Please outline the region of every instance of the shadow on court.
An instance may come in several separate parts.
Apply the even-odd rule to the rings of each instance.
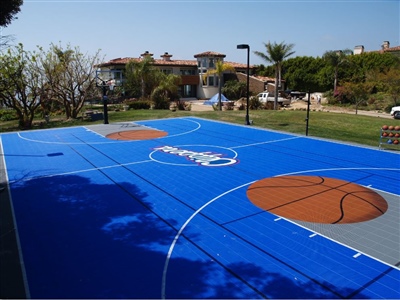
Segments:
[[[174,220],[155,214],[154,207],[147,192],[138,189],[134,183],[114,181],[112,185],[105,172],[92,172],[85,176],[69,175],[50,177],[17,182],[11,185],[14,210],[17,223],[27,280],[31,298],[161,298],[162,275],[167,253],[180,225]],[[346,288],[337,293],[338,288],[304,275],[302,278],[286,277],[281,274],[267,272],[267,267],[263,268],[246,262],[232,264],[214,260],[212,255],[196,245],[196,236],[184,236],[184,242],[193,249],[193,255],[174,253],[171,258],[167,275],[166,298],[343,298],[350,297],[355,289]],[[208,259],[201,259],[197,252],[207,255]],[[13,295],[0,295],[11,299]],[[364,297],[358,293],[357,298]]]

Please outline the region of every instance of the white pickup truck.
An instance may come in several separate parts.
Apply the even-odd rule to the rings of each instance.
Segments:
[[[398,119],[400,119],[400,106],[395,106],[394,108],[393,106],[390,113],[392,117],[393,115],[393,118]]]
[[[270,95],[269,92],[263,92],[257,95],[259,101],[263,103],[272,102],[276,101],[275,100],[274,95]],[[286,106],[291,104],[291,99],[287,99],[282,97],[278,97],[278,104],[281,106]]]

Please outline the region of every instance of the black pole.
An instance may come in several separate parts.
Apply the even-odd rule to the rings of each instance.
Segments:
[[[246,125],[250,125],[249,114],[249,62],[250,46],[248,46],[247,49],[247,97],[246,114]]]
[[[104,124],[109,124],[108,119],[108,109],[107,105],[108,103],[107,90],[107,86],[103,85],[103,104],[104,120]]]
[[[308,95],[307,108],[306,126],[306,136],[308,136],[309,121],[309,117],[310,103],[310,91],[308,91]]]

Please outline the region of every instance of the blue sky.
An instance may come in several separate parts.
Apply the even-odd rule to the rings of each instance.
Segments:
[[[80,0],[25,0],[17,19],[1,31],[3,35],[15,35],[14,43],[22,43],[27,50],[35,50],[37,45],[47,48],[52,43],[56,44],[78,46],[82,52],[94,55],[99,48],[106,60],[121,57],[138,57],[145,51],[152,52],[157,59],[165,52],[173,55],[172,59],[194,59],[194,55],[206,51],[214,51],[226,54],[226,61],[246,63],[246,50],[236,50],[236,44],[249,44],[251,49],[250,64],[268,64],[252,52],[256,50],[265,52],[264,42],[282,42],[294,44],[295,56],[321,56],[328,50],[354,49],[355,45],[364,45],[366,51],[379,50],[383,41],[389,41],[391,46],[400,46],[400,0],[307,0],[276,1],[260,0],[256,1],[180,0],[139,1],[131,0],[120,1]]]

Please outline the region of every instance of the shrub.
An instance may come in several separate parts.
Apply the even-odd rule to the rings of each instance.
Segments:
[[[157,109],[168,109],[170,105],[170,100],[166,97],[163,91],[159,89],[155,89],[152,94],[152,100],[154,104],[154,108]]]
[[[249,103],[249,109],[254,109],[252,110],[256,109],[254,110],[261,108],[262,108],[263,104],[262,103],[258,98],[259,97],[253,96],[251,98],[250,96]]]
[[[129,109],[139,110],[140,109],[150,109],[151,105],[151,102],[147,100],[139,100],[132,98],[134,99],[129,99],[124,101],[124,104],[129,106]]]
[[[2,109],[0,111],[0,121],[7,121],[14,120],[18,119],[14,110]]]

